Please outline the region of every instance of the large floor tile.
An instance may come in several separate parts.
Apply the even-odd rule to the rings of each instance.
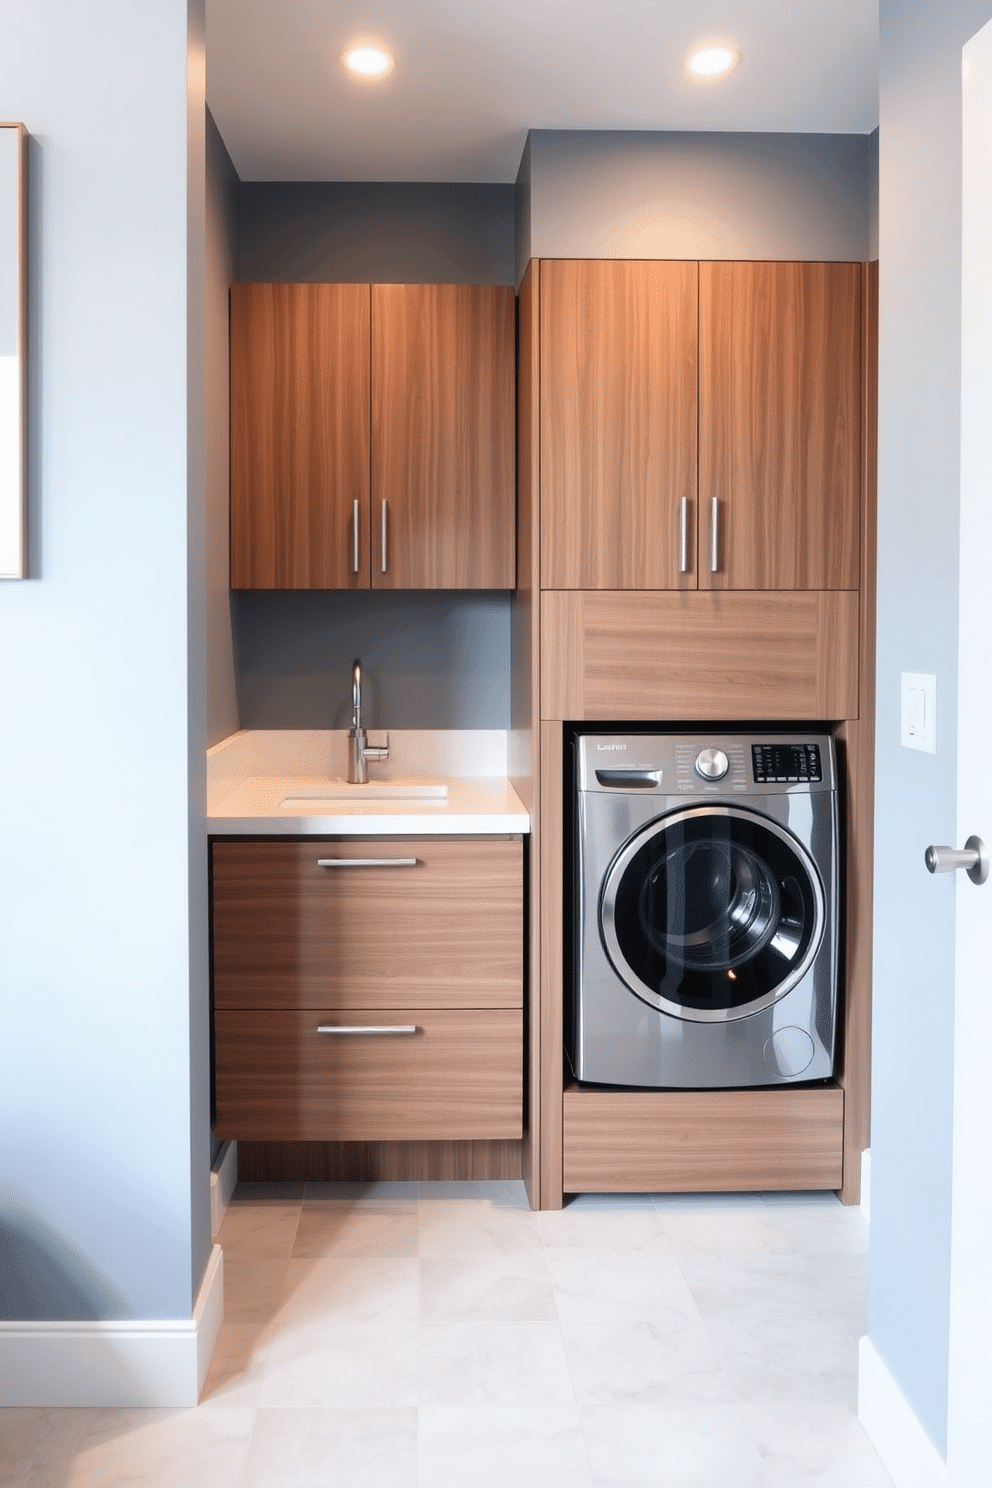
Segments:
[[[402,1202],[390,1203],[385,1200],[351,1204],[340,1201],[308,1200],[303,1207],[296,1231],[292,1254],[294,1258],[319,1258],[414,1257],[418,1254],[419,1226],[417,1206]]]
[[[418,1336],[416,1324],[387,1326],[364,1323],[332,1324],[320,1319],[274,1338],[266,1361],[258,1400],[261,1407],[412,1407],[418,1404]]]
[[[265,1326],[274,1318],[284,1298],[286,1291],[289,1259],[225,1258],[224,1269],[224,1309],[225,1323]]]
[[[224,1323],[212,1356],[200,1403],[201,1408],[219,1408],[246,1407],[252,1409],[257,1407],[271,1335],[270,1327],[257,1324]]]
[[[592,1488],[592,1480],[578,1416],[574,1406],[521,1406],[513,1407],[423,1408],[420,1413],[420,1488],[521,1488]]]
[[[698,1319],[698,1311],[681,1269],[674,1256],[629,1255],[575,1250],[548,1250],[548,1265],[562,1323],[580,1323],[590,1321],[656,1321],[662,1326],[681,1327],[685,1321]]]
[[[285,1259],[291,1255],[303,1201],[287,1202],[254,1198],[229,1205],[216,1239],[224,1251],[226,1259]]]
[[[74,1461],[64,1481],[64,1488],[176,1488],[177,1482],[184,1488],[238,1488],[246,1458],[255,1417],[253,1411],[242,1409],[202,1411],[132,1410],[94,1409]]]
[[[703,1318],[738,1319],[760,1329],[765,1323],[821,1317],[845,1317],[859,1333],[867,1323],[867,1279],[859,1258],[844,1259],[839,1265],[836,1257],[818,1259],[802,1255],[784,1254],[776,1255],[734,1256],[689,1255],[680,1257],[680,1266]]]
[[[490,1321],[505,1322],[558,1321],[558,1311],[545,1256],[482,1257],[477,1259],[425,1258],[420,1261],[420,1318],[423,1323]]]
[[[416,1208],[420,1197],[421,1184],[417,1181],[387,1180],[375,1180],[364,1182],[311,1182],[305,1186],[305,1198],[308,1202],[317,1201],[325,1203],[336,1202],[353,1206],[385,1203],[391,1206],[404,1205]]]
[[[0,1409],[0,1488],[34,1488],[35,1484],[51,1483],[53,1488],[64,1480],[87,1426],[90,1416],[89,1408],[66,1409],[9,1407]]]
[[[420,1181],[420,1196],[422,1200],[433,1200],[448,1203],[470,1202],[485,1204],[500,1208],[530,1210],[526,1188],[522,1180],[488,1180]]]
[[[820,1402],[843,1403],[854,1412],[857,1400],[857,1337],[841,1318],[804,1316],[765,1320],[756,1326],[752,1320],[735,1317],[710,1318],[705,1322],[724,1373],[738,1398],[755,1404]]]
[[[647,1255],[652,1256],[671,1254],[672,1247],[661,1218],[653,1204],[635,1206],[613,1205],[582,1206],[570,1205],[561,1210],[538,1213],[538,1220],[545,1245],[550,1250],[578,1249],[621,1256]]]
[[[708,1332],[698,1316],[673,1312],[664,1321],[563,1323],[562,1332],[575,1393],[580,1407],[626,1405],[650,1405],[678,1402],[694,1403],[731,1402],[735,1397]]]
[[[651,1407],[629,1406],[590,1409],[583,1414],[583,1429],[596,1488],[769,1488],[764,1467],[738,1406],[716,1404]]]
[[[687,1202],[688,1196],[683,1196],[681,1202],[658,1207],[664,1229],[673,1250],[678,1254],[718,1254],[722,1255],[795,1253],[793,1238],[779,1213],[756,1198],[753,1203],[737,1197],[733,1202],[718,1202],[723,1196],[691,1196],[693,1202]]]
[[[892,1482],[853,1411],[843,1405],[823,1403],[810,1398],[806,1403],[745,1408],[745,1416],[751,1434],[763,1459],[771,1488],[891,1488]]]
[[[528,1406],[533,1408],[573,1405],[575,1399],[560,1330],[555,1322],[464,1322],[422,1325],[420,1332],[420,1398],[423,1406]]]
[[[499,1200],[441,1199],[422,1199],[420,1206],[420,1257],[475,1258],[485,1256],[538,1255],[543,1253],[544,1245],[537,1215],[526,1208]]]
[[[378,1326],[397,1324],[415,1326],[418,1317],[419,1269],[416,1257],[374,1257],[368,1258],[313,1259],[292,1260],[287,1267],[284,1295],[274,1325],[278,1334],[319,1321],[327,1327],[366,1322]]]
[[[282,1409],[265,1408],[259,1411],[240,1488],[417,1488],[417,1411],[412,1408],[292,1408]]]

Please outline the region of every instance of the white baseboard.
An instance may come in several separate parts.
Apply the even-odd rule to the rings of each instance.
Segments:
[[[223,1251],[214,1245],[191,1320],[79,1322],[0,1322],[0,1406],[59,1407],[86,1406],[132,1406],[183,1407],[196,1406],[224,1317]]]
[[[216,1238],[223,1220],[224,1214],[231,1200],[237,1181],[237,1143],[233,1141],[226,1141],[211,1172],[210,1180],[212,1237]]]
[[[863,1218],[870,1223],[871,1215],[871,1148],[863,1150],[861,1157],[861,1184],[860,1211]]]
[[[935,1447],[870,1339],[864,1335],[859,1343],[859,1391],[858,1412],[860,1421],[897,1488],[943,1488],[947,1483],[946,1464]]]

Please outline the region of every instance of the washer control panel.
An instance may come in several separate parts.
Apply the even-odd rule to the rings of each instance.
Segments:
[[[815,743],[763,743],[752,745],[752,763],[755,783],[818,783],[823,780],[819,745]]]
[[[724,732],[659,735],[643,733],[595,733],[576,735],[576,787],[580,789],[642,796],[716,798],[836,789],[836,775],[833,745],[829,735],[735,734]]]

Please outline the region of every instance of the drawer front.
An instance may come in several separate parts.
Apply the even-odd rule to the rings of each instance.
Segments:
[[[377,839],[288,842],[215,842],[213,849],[214,998],[216,1008],[521,1007],[523,977],[522,840]]]
[[[216,1132],[222,1137],[263,1140],[366,1141],[513,1138],[522,1136],[522,1011],[497,1009],[466,1011],[406,1008],[385,1013],[363,1009],[319,1009],[306,1012],[220,1011],[215,1016]],[[411,1032],[320,1033],[319,1028],[414,1028]]]

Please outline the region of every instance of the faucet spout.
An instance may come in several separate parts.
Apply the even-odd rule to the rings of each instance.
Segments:
[[[362,726],[361,722],[362,702],[362,670],[360,658],[356,658],[353,662],[352,673],[352,708],[353,712],[352,725],[353,730],[360,730]]]
[[[352,669],[352,725],[348,735],[348,782],[354,784],[368,784],[368,760],[383,761],[389,758],[388,734],[385,746],[368,746],[367,734],[362,722],[362,669],[360,659],[355,658]]]

